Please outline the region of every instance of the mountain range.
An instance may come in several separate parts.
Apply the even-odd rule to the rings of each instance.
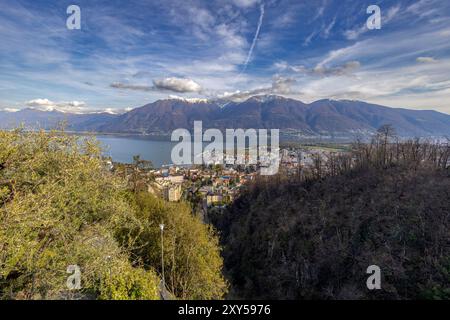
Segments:
[[[266,96],[254,96],[242,102],[222,101],[191,101],[180,99],[169,99],[159,100],[122,114],[98,113],[79,114],[56,111],[45,111],[29,108],[14,112],[0,111],[0,128],[9,129],[22,125],[26,128],[38,128],[49,129],[54,128],[64,121],[68,131],[88,131],[104,133],[116,133],[162,135],[170,134],[174,129],[181,128],[192,130],[194,121],[202,121],[204,128],[255,128],[280,129],[281,132],[299,136],[344,136],[365,135],[375,132],[382,124],[392,124],[400,136],[411,137],[450,136],[450,115],[430,110],[414,110],[394,108],[357,101],[343,100],[320,100],[309,104],[293,99],[272,95]]]

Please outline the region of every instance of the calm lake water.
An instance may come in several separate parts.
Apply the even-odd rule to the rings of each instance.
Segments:
[[[114,161],[124,163],[133,163],[133,156],[140,155],[141,159],[150,160],[156,169],[165,165],[169,165],[173,163],[171,159],[171,154],[173,147],[179,142],[172,142],[169,140],[155,140],[148,137],[136,136],[125,136],[103,135],[95,135],[96,139],[101,142],[104,149],[105,149],[104,156],[110,156]],[[203,142],[203,149],[209,143]],[[194,156],[194,151],[192,148],[191,152]]]
[[[97,140],[101,142],[105,150],[104,155],[112,157],[113,161],[125,163],[133,163],[133,155],[140,155],[142,160],[143,159],[152,161],[154,167],[157,168],[167,165],[172,164],[171,155],[172,148],[178,143],[167,140],[157,140],[154,138],[139,136],[125,136],[103,135],[96,135]],[[204,142],[202,147],[205,147],[208,143]]]
[[[176,142],[151,140],[148,138],[136,136],[137,137],[121,136],[99,135],[95,137],[103,144],[101,145],[106,149],[105,154],[107,156],[111,156],[114,161],[125,163],[133,163],[133,155],[140,155],[142,159],[153,161],[152,162],[155,167],[159,167],[172,163],[171,158],[172,147],[176,145]]]

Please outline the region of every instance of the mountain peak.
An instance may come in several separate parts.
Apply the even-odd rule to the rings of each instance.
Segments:
[[[281,101],[286,100],[288,99],[282,96],[272,94],[268,94],[266,95],[256,95],[251,97],[246,101],[256,101],[264,103],[264,102],[273,101]]]
[[[178,100],[183,101],[189,103],[207,103],[208,101],[208,99],[204,98],[188,98],[172,95],[171,94],[167,100]]]

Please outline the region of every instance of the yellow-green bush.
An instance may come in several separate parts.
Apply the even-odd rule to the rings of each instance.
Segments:
[[[158,299],[159,278],[154,271],[161,271],[161,247],[158,224],[163,221],[166,225],[165,263],[167,288],[177,298],[207,299],[222,298],[226,291],[226,283],[221,273],[222,261],[218,239],[213,230],[191,214],[190,207],[185,204],[170,204],[146,194],[135,195],[127,189],[128,184],[124,177],[118,177],[107,170],[101,157],[101,150],[95,139],[70,136],[60,132],[26,132],[18,130],[8,132],[0,131],[0,298],[7,299]],[[81,290],[69,292],[66,283],[69,276],[66,269],[70,264],[79,266],[81,273]]]
[[[153,271],[146,271],[140,268],[131,268],[128,264],[124,264],[121,266],[116,265],[109,275],[109,272],[103,274],[100,289],[100,299],[127,300],[153,300],[159,298],[158,285],[158,278]]]
[[[118,292],[110,298],[140,298],[147,299],[156,298],[157,282],[153,272],[132,267],[128,254],[114,239],[116,225],[139,224],[132,214],[132,208],[124,196],[126,184],[104,169],[99,147],[95,141],[89,138],[81,139],[56,132],[48,133],[43,132],[29,133],[17,130],[10,132],[0,132],[0,298],[15,299],[63,298],[67,296],[66,279],[71,275],[66,272],[68,265],[78,265],[81,270],[81,297],[89,298],[104,297],[107,288],[104,276],[112,270],[113,279],[120,277],[128,281],[126,290],[112,283],[113,290]]]
[[[141,223],[138,227],[130,225],[121,229],[120,239],[125,243],[130,243],[130,239],[134,239],[129,247],[133,254],[140,257],[145,265],[149,265],[161,271],[161,238],[159,224],[164,222],[164,251],[165,277],[167,288],[179,299],[222,299],[227,291],[227,284],[222,274],[223,261],[220,252],[220,248],[217,235],[212,227],[204,223],[191,213],[191,208],[185,203],[168,203],[147,193],[140,193],[134,196],[136,217]]]

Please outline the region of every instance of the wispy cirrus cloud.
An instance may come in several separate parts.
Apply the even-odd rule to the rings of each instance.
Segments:
[[[351,75],[355,71],[361,67],[361,63],[358,61],[350,61],[340,65],[330,67],[323,65],[325,64],[320,63],[314,67],[308,68],[303,65],[290,65],[285,62],[279,62],[275,63],[274,67],[281,71],[288,71],[296,73],[301,74],[312,76],[326,77],[335,76]]]
[[[345,37],[349,40],[356,40],[362,35],[370,31],[367,27],[366,23],[364,23],[352,29],[346,30],[344,32]],[[401,6],[398,4],[389,8],[386,13],[381,15],[381,19],[382,27],[389,23],[392,20],[398,15],[401,10]]]
[[[261,4],[260,9],[260,16],[258,22],[257,28],[251,45],[247,55],[247,57],[244,63],[244,66],[242,71],[243,73],[246,69],[249,63],[251,58],[259,36],[264,17],[265,10],[264,5],[265,4]]]
[[[146,1],[136,0],[112,4],[105,0],[92,1],[78,0],[82,13],[82,29],[74,32],[65,29],[66,3],[46,0],[35,2],[18,0],[4,3],[0,14],[0,104],[12,109],[19,108],[38,97],[46,97],[55,105],[69,101],[84,101],[86,109],[124,108],[135,107],[176,93],[184,98],[215,98],[227,92],[241,95],[275,93],[307,100],[328,97],[349,97],[374,101],[393,101],[388,105],[421,108],[428,108],[449,112],[448,83],[444,80],[449,71],[450,44],[450,3],[438,0],[387,0],[380,3],[382,11],[382,29],[376,31],[366,30],[365,23],[367,17],[365,5],[357,5],[351,0],[331,0],[310,2],[262,0],[210,1],[188,0]]]

